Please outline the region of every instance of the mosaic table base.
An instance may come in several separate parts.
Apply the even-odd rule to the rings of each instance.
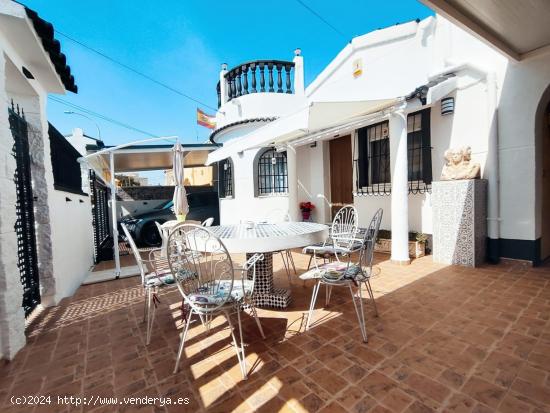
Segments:
[[[291,299],[291,295],[289,290],[282,288],[274,288],[273,279],[273,254],[269,252],[267,253],[263,252],[264,260],[256,262],[256,278],[254,290],[255,291],[254,298],[256,306],[263,307],[286,308],[290,303]],[[253,271],[249,270],[247,277],[250,281],[253,277]],[[252,257],[255,253],[247,253],[246,256],[247,260]]]

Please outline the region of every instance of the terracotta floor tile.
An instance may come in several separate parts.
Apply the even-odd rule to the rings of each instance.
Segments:
[[[120,396],[153,393],[167,397],[190,397],[189,411],[281,411],[290,413],[320,411],[471,412],[500,412],[541,413],[550,410],[550,267],[534,268],[510,262],[474,269],[433,264],[430,257],[414,260],[410,266],[402,267],[391,264],[386,255],[376,255],[376,266],[381,272],[371,279],[380,315],[374,318],[371,302],[365,300],[369,343],[362,342],[352,302],[346,289],[334,289],[330,305],[324,308],[324,297],[320,297],[311,330],[303,331],[313,285],[293,280],[291,286],[293,301],[287,310],[258,309],[268,339],[262,340],[253,319],[243,314],[243,329],[249,379],[243,380],[225,319],[215,318],[210,334],[195,320],[190,327],[188,340],[178,374],[172,373],[182,326],[179,294],[174,289],[162,293],[150,346],[144,344],[145,325],[141,322],[143,291],[136,277],[80,287],[74,296],[45,311],[27,330],[28,344],[10,363],[0,364],[0,411],[30,411],[9,405],[9,394],[41,394],[61,392],[88,395],[97,393]],[[275,257],[276,285],[285,287],[289,284],[279,258]],[[294,257],[298,272],[303,272],[309,258],[296,251]],[[173,407],[145,406],[140,411],[171,412],[182,411]],[[85,409],[65,409],[51,411],[81,411]],[[241,262],[244,256],[236,255],[235,262]]]

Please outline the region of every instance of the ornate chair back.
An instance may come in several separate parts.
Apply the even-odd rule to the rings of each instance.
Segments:
[[[128,229],[124,223],[122,223],[121,226],[129,244],[133,255],[134,255],[137,264],[140,271],[142,283],[143,286],[145,283],[145,278],[147,273],[149,272],[147,267]]]
[[[341,247],[351,249],[356,241],[356,238],[358,230],[358,217],[356,208],[351,205],[346,205],[337,212],[332,223],[330,237],[335,247]]]
[[[363,275],[368,278],[371,275],[374,256],[374,249],[378,234],[383,214],[383,210],[380,208],[375,213],[364,235],[363,242],[359,255],[359,260],[358,264],[363,268]]]
[[[178,289],[186,302],[197,314],[209,314],[219,309],[233,299],[232,293],[235,287],[234,272],[233,264],[230,256],[222,241],[209,229],[198,225],[182,223],[173,228],[168,238],[167,249],[167,259],[171,272],[176,276]],[[242,281],[241,291],[244,291],[244,279]]]

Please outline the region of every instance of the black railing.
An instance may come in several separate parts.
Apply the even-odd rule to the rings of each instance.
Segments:
[[[50,150],[55,189],[68,192],[80,194],[84,194],[82,190],[82,184],[81,167],[78,158],[82,156],[52,124],[49,124],[48,134],[50,141]]]
[[[34,209],[34,202],[31,173],[31,164],[29,150],[28,125],[20,108],[15,109],[12,101],[12,109],[9,109],[9,124],[14,141],[13,154],[16,160],[15,182],[17,195],[16,206],[16,219],[15,228],[17,240],[18,255],[17,259],[23,291],[22,306],[23,306],[26,318],[41,301],[35,228]]]
[[[289,61],[269,60],[258,60],[244,63],[233,68],[225,74],[227,101],[237,97],[252,93],[285,93],[290,94],[294,93],[292,81],[294,62]],[[217,86],[218,102],[218,108],[222,102],[221,90],[219,82]]]

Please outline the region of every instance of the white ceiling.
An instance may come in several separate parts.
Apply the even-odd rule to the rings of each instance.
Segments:
[[[519,60],[543,48],[550,47],[550,0],[420,0],[427,6],[477,35],[514,59]]]

